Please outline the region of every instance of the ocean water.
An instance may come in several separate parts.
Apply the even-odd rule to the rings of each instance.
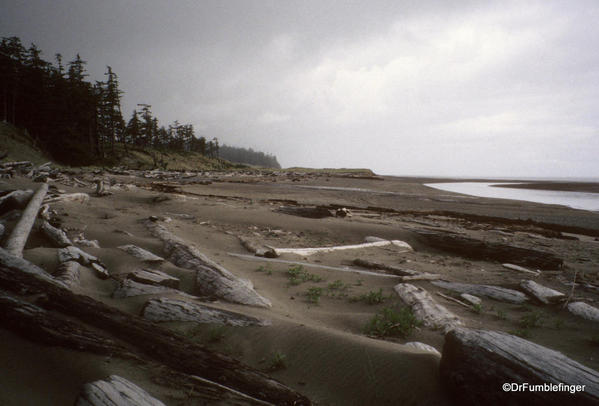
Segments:
[[[509,199],[533,202],[547,204],[554,204],[561,205],[573,208],[599,212],[599,193],[576,192],[564,191],[556,191],[494,187],[491,185],[503,184],[507,184],[494,182],[490,183],[478,182],[456,182],[454,183],[431,183],[425,185],[436,189],[480,197]]]

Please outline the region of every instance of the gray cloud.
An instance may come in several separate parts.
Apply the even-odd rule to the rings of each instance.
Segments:
[[[88,60],[91,76],[99,80],[107,63],[119,74],[128,112],[139,102],[150,103],[163,124],[176,120],[193,123],[200,133],[233,145],[249,146],[276,154],[283,165],[369,167],[381,173],[485,176],[594,176],[599,170],[599,120],[596,109],[599,86],[599,5],[592,1],[565,2],[465,2],[380,1],[376,2],[292,1],[123,1],[117,2],[64,1],[56,4],[34,1],[10,4],[0,18],[1,35],[19,35],[25,42],[34,41],[49,55],[59,51],[70,58],[78,51]]]

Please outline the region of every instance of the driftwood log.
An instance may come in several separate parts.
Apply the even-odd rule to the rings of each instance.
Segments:
[[[56,271],[54,272],[53,276],[58,280],[63,282],[67,287],[71,288],[80,284],[80,276],[81,272],[79,263],[72,261],[68,261],[60,264]]]
[[[416,271],[378,262],[358,258],[353,261],[355,265],[370,269],[385,270],[389,271],[393,274],[399,276],[413,276],[420,275],[420,273]]]
[[[41,224],[40,228],[45,236],[53,242],[57,247],[62,248],[73,245],[73,243],[68,237],[66,233],[61,229],[53,227],[47,220],[43,220]]]
[[[164,249],[172,263],[180,267],[196,271],[196,288],[201,295],[217,297],[230,302],[262,307],[271,307],[271,302],[257,293],[253,288],[251,282],[238,278],[229,271],[204,255],[198,249],[171,233],[162,225],[149,219],[145,224],[151,231],[153,235],[161,239],[164,244]]]
[[[253,253],[257,256],[261,257],[274,258],[277,256],[273,248],[267,247],[259,244],[250,239],[243,236],[238,236],[239,240],[243,247],[247,249],[248,251]]]
[[[462,283],[444,281],[443,280],[430,282],[435,286],[460,293],[467,293],[473,295],[489,297],[496,300],[505,302],[519,304],[527,302],[528,300],[527,296],[521,292],[497,286],[489,285],[482,285]]]
[[[461,405],[557,405],[561,406],[569,404],[584,405],[597,405],[599,401],[599,373],[576,362],[558,352],[509,334],[500,332],[456,328],[446,334],[440,366],[441,377],[455,403]],[[503,389],[505,384],[523,384],[524,382],[530,386],[548,384],[584,385],[584,391],[573,394],[566,391],[532,391],[527,388],[517,391],[510,386],[508,390]]]
[[[548,304],[557,303],[561,301],[566,299],[566,295],[560,292],[550,288],[541,285],[531,280],[524,280],[520,282],[520,287],[531,296],[535,298],[538,301],[544,304]]]
[[[24,211],[19,221],[14,227],[5,244],[5,247],[10,254],[17,256],[22,256],[22,252],[31,231],[31,230],[48,189],[48,184],[44,182],[32,197]]]
[[[320,206],[312,207],[290,206],[280,206],[276,211],[286,214],[303,217],[316,219],[320,219],[328,217],[333,217],[333,215],[329,209],[325,207]]]
[[[124,251],[138,259],[142,261],[149,262],[163,262],[164,258],[158,256],[146,250],[141,248],[134,245],[124,245],[116,248]]]
[[[394,286],[394,290],[405,303],[410,306],[415,316],[418,320],[422,321],[425,326],[433,328],[441,328],[445,330],[453,328],[462,324],[459,318],[448,310],[443,306],[438,304],[427,291],[419,287],[409,284],[402,283]]]
[[[167,287],[175,289],[179,289],[180,281],[179,279],[171,276],[159,270],[147,269],[138,270],[131,273],[127,277],[137,282],[152,285],[158,285]]]
[[[494,261],[502,263],[510,263],[523,266],[529,266],[534,268],[550,270],[555,269],[561,269],[563,265],[563,260],[550,253],[503,244],[479,240],[463,236],[453,233],[428,230],[418,230],[416,233],[420,242],[434,249],[458,255],[467,258],[478,260]]]
[[[154,398],[141,388],[119,376],[113,375],[106,379],[85,384],[82,392],[76,401],[75,406],[166,406],[162,402]]]
[[[261,400],[278,405],[307,405],[311,404],[307,398],[260,372],[229,357],[207,350],[202,346],[187,340],[184,336],[163,328],[156,324],[111,307],[86,296],[74,294],[40,268],[20,258],[12,256],[0,256],[0,289],[20,294],[26,293],[44,293],[36,304],[43,309],[54,311],[46,314],[63,314],[71,319],[76,319],[94,328],[99,329],[134,348],[139,355],[164,365],[184,374],[198,376],[223,385]],[[26,332],[48,319],[42,316],[39,323],[18,321],[24,316],[21,312],[17,312],[12,329]],[[69,326],[63,330],[66,338],[75,335],[74,339],[79,339],[78,334],[73,334],[73,326]],[[38,329],[29,337],[41,340],[46,339],[42,330]],[[0,318],[4,317],[5,312],[0,311]],[[77,342],[70,348],[79,348]],[[118,353],[115,349],[112,353]]]
[[[527,273],[535,276],[539,276],[541,272],[540,271],[532,270],[526,268],[521,266],[508,263],[501,264],[504,268],[512,270],[523,273]]]
[[[0,214],[16,209],[24,209],[29,201],[33,195],[33,190],[16,190],[0,196]]]
[[[588,304],[583,302],[572,302],[568,303],[567,307],[570,312],[575,315],[594,322],[599,322],[599,309]]]
[[[347,250],[368,248],[375,247],[382,247],[390,245],[393,245],[404,249],[404,252],[413,251],[410,245],[403,241],[397,240],[384,240],[382,241],[370,242],[359,244],[338,246],[326,247],[302,248],[275,248],[274,250],[278,257],[282,254],[293,254],[303,256],[308,256],[319,253],[324,253]]]

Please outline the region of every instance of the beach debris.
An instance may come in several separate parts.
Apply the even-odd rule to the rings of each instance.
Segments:
[[[146,250],[141,248],[134,245],[124,245],[116,248],[124,251],[138,259],[145,262],[163,262],[164,258],[158,256]]]
[[[335,212],[335,217],[339,217],[343,218],[346,217],[351,216],[350,212],[347,208],[343,207],[344,208],[338,208]]]
[[[415,230],[415,232],[421,242],[434,249],[444,251],[470,259],[481,260],[494,261],[532,267],[540,269],[551,270],[557,270],[562,268],[563,264],[563,260],[551,253],[540,251],[499,243],[480,240],[449,232],[428,230]]]
[[[133,272],[126,277],[140,283],[152,285],[158,285],[168,287],[175,289],[179,289],[180,280],[165,273],[158,270],[148,269],[144,269]]]
[[[575,315],[594,322],[599,322],[599,309],[588,304],[583,302],[577,301],[579,302],[574,302],[568,303],[567,308],[571,313]]]
[[[319,253],[325,253],[337,251],[359,249],[392,245],[402,248],[402,252],[412,251],[412,247],[406,242],[399,240],[387,240],[381,241],[360,244],[326,247],[304,248],[273,248],[278,257],[283,254],[291,254],[303,256],[308,256]]]
[[[73,241],[78,245],[86,247],[96,248],[100,248],[99,241],[97,240],[88,240],[85,238],[83,233],[79,233],[79,235],[75,237]]]
[[[30,233],[45,196],[48,190],[48,184],[44,182],[30,199],[19,220],[8,237],[5,243],[5,247],[8,252],[15,256],[22,257],[22,252]]]
[[[0,224],[0,241],[3,237],[6,229],[4,224],[1,221]]]
[[[502,332],[456,328],[446,333],[440,366],[441,379],[450,392],[454,404],[463,405],[501,404],[562,405],[567,404],[594,405],[599,402],[599,373],[576,362],[561,353],[509,334]],[[518,392],[506,390],[506,385],[516,385],[524,382],[533,385],[583,385],[584,390],[576,392],[551,390],[523,390]]]
[[[566,295],[560,292],[550,288],[541,285],[531,280],[522,280],[520,283],[520,287],[527,293],[543,304],[548,304],[557,303],[564,300],[566,297]]]
[[[256,256],[261,257],[274,258],[277,256],[275,251],[273,248],[260,245],[252,240],[243,236],[238,236],[239,240],[243,247],[247,249],[250,252],[254,253]]]
[[[462,283],[444,281],[444,280],[430,282],[435,286],[460,293],[466,293],[479,296],[485,296],[500,301],[518,304],[524,303],[528,301],[526,295],[521,292],[497,286],[489,285],[482,285]]]
[[[253,288],[251,282],[237,277],[220,265],[210,259],[193,246],[171,233],[162,225],[155,221],[148,220],[144,223],[154,236],[162,240],[164,244],[164,250],[172,263],[180,267],[196,271],[196,289],[202,295],[218,297],[231,302],[261,307],[271,307],[271,302],[257,293]]]
[[[97,197],[101,197],[114,194],[111,192],[106,190],[105,187],[104,182],[102,179],[98,179],[94,182],[96,183],[96,187],[95,194]]]
[[[450,301],[460,305],[470,310],[473,310],[473,307],[469,304],[462,301],[453,297],[446,295],[440,292],[436,292],[437,294],[438,295]]]
[[[90,197],[87,193],[71,193],[69,194],[63,194],[47,197],[44,201],[44,203],[71,202],[75,202],[84,203],[88,202]]]
[[[474,306],[480,306],[482,303],[482,299],[479,298],[479,297],[466,293],[461,293],[460,296],[463,300],[469,303]]]
[[[53,227],[48,221],[44,220],[41,224],[40,228],[45,236],[53,242],[57,247],[62,248],[73,245],[73,243],[68,237],[65,231],[61,229]]]
[[[417,349],[426,352],[431,353],[440,357],[441,357],[441,353],[435,348],[427,344],[419,342],[409,342],[404,344],[404,346]]]
[[[43,269],[22,258],[23,257],[16,256],[8,252],[8,251],[0,247],[0,269],[4,268],[6,271],[19,272],[33,275],[37,278],[50,284],[64,288],[65,284],[52,276]]]
[[[100,279],[108,279],[110,275],[104,264],[96,257],[87,253],[79,248],[74,246],[67,246],[69,247],[62,248],[58,250],[58,259],[60,263],[71,261],[77,262],[85,266],[90,266],[95,272]]]
[[[187,321],[199,323],[207,323],[224,324],[232,326],[249,326],[253,325],[262,326],[268,326],[272,322],[235,312],[220,309],[202,304],[175,299],[166,298],[150,299],[144,306],[142,310],[142,317],[148,320],[155,321]]]
[[[80,266],[78,262],[74,261],[67,261],[62,263],[61,263],[53,274],[56,279],[63,282],[68,288],[72,288],[74,286],[79,285],[80,281]]]
[[[452,313],[443,306],[438,304],[427,291],[422,288],[406,283],[402,283],[394,286],[394,290],[398,295],[412,310],[415,316],[418,320],[422,321],[425,326],[435,329],[440,328],[445,331],[449,329],[453,328],[462,324],[458,316]]]
[[[112,406],[116,405],[123,406],[165,406],[164,403],[154,398],[140,387],[121,377],[116,375],[112,375],[104,380],[100,380],[85,384],[81,393],[75,402],[75,406]]]
[[[393,265],[386,264],[378,262],[366,260],[359,258],[353,260],[353,262],[355,265],[363,267],[369,269],[381,270],[385,270],[389,271],[395,275],[400,276],[416,276],[422,274],[414,270],[403,268]]]
[[[333,216],[328,208],[321,206],[310,207],[292,206],[281,206],[274,211],[290,215],[316,219],[320,219]]]
[[[531,274],[535,276],[538,276],[542,273],[538,270],[530,270],[524,267],[508,263],[505,263],[501,265],[504,266],[502,267],[519,272]]]
[[[411,281],[424,280],[437,280],[442,279],[442,275],[438,274],[426,273],[416,273],[412,275],[401,276],[400,279],[403,282]]]
[[[9,211],[17,209],[21,210],[25,208],[30,200],[34,193],[33,190],[15,190],[0,196],[0,215]]]
[[[118,287],[113,291],[112,296],[113,298],[118,299],[135,296],[160,294],[173,293],[178,292],[177,290],[167,287],[159,285],[142,283],[127,278],[121,281]]]

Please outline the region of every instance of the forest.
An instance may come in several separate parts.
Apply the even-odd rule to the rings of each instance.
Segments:
[[[72,61],[64,62],[62,54],[56,54],[53,63],[41,58],[42,51],[33,43],[26,49],[18,37],[3,37],[0,42],[0,116],[4,122],[26,129],[43,150],[58,162],[71,165],[87,165],[91,163],[106,163],[115,158],[115,149],[122,150],[126,153],[128,149],[168,151],[194,151],[211,158],[221,157],[230,161],[262,166],[279,167],[276,157],[248,149],[231,147],[221,148],[217,138],[208,139],[203,136],[196,136],[193,125],[176,122],[162,126],[148,104],[138,103],[127,122],[123,117],[121,103],[123,92],[119,87],[118,76],[109,65],[105,68],[105,81],[87,82],[86,62],[78,53]]]

